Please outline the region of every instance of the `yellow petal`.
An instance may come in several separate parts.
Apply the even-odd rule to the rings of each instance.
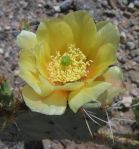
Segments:
[[[23,69],[23,71],[27,69],[29,71],[31,71],[35,73],[36,72],[35,63],[35,57],[33,53],[33,51],[29,50],[31,51],[27,50],[24,50],[24,49],[20,51],[19,58],[19,66],[22,71]]]
[[[67,93],[59,91],[56,91],[49,95],[50,96],[42,97],[40,96],[33,91],[32,88],[26,85],[25,87],[24,85],[23,92],[22,90],[24,100],[26,104],[32,111],[37,112],[48,115],[60,115],[64,113],[66,108],[67,102]]]
[[[96,23],[97,31],[98,31],[103,27],[109,23],[108,21],[100,21]]]
[[[36,92],[40,95],[43,96],[45,96],[49,94],[53,91],[53,87],[44,77],[40,75],[40,73],[37,68],[36,63],[36,57],[34,55],[33,51],[23,50],[22,50],[20,54],[19,62],[20,72],[20,77],[30,85],[34,90]]]
[[[41,92],[40,93],[41,96],[46,96],[50,94],[50,92],[51,94],[53,90],[54,92],[54,86],[47,80],[42,76],[40,74],[39,79],[39,84],[38,84],[40,88]]]
[[[48,69],[47,71],[48,64],[50,60],[50,49],[49,45],[45,42],[40,42],[42,43],[38,43],[40,44],[36,46],[34,50],[34,54],[36,59],[36,66],[38,70],[43,77],[47,79],[48,77]]]
[[[98,48],[104,44],[109,43],[113,44],[113,45],[115,48],[116,50],[118,47],[120,39],[120,35],[118,30],[114,25],[110,23],[106,23],[106,24],[103,25],[105,26],[101,26],[97,32],[97,38],[96,45],[97,43],[96,47]]]
[[[123,90],[123,85],[122,80],[123,82],[123,76],[122,72],[120,68],[116,66],[112,66],[114,67],[111,67],[104,73],[102,77],[103,78],[103,82],[104,81],[111,83],[111,88],[106,91],[105,92],[104,94],[100,96],[98,100],[103,104],[101,105],[110,105],[112,102],[114,97],[118,96],[119,94],[119,93],[123,92],[124,88]]]
[[[123,74],[121,70],[118,66],[114,66],[112,67],[111,67],[103,74],[104,80],[110,83],[114,86],[119,88],[120,87],[122,86],[123,76]]]
[[[39,94],[41,94],[41,90],[39,86],[39,80],[30,72],[23,72],[21,70],[19,75],[28,85],[29,83],[29,87],[30,85],[34,90],[36,92]]]
[[[106,44],[100,47],[96,56],[91,64],[91,67],[89,69],[89,73],[88,77],[92,80],[93,80],[104,72],[108,67],[109,66],[115,63],[116,61],[116,51],[112,44],[108,44],[110,43]]]
[[[71,109],[73,112],[77,112],[79,108],[80,108],[85,104],[91,101],[97,101],[97,98],[106,90],[110,87],[110,83],[104,82],[97,82],[99,83],[93,82],[95,83],[91,86],[88,86],[76,91],[71,92],[69,96],[69,105]]]
[[[72,83],[67,83],[64,85],[59,86],[55,86],[55,90],[58,90],[56,89],[60,90],[71,91],[79,89],[84,86],[84,82],[74,82]]]
[[[115,49],[116,50],[117,50],[119,43],[120,39],[120,35],[118,29],[112,24],[106,21],[100,21],[102,22],[98,22],[96,25],[97,29],[97,33],[95,43],[93,47],[91,47],[93,48],[88,51],[90,51],[88,55],[88,59],[92,59],[92,61],[95,57],[99,49],[106,44],[112,44],[112,45]]]
[[[19,47],[23,49],[32,49],[37,43],[36,33],[35,35],[33,32],[22,30],[24,31],[20,31],[22,32],[17,36],[17,38],[16,42]]]
[[[38,28],[37,33],[37,37],[39,41],[46,41],[49,45],[51,49],[51,54],[55,54],[55,51],[59,50],[63,50],[68,47],[67,46],[68,44],[72,44],[73,42],[73,34],[71,29],[67,23],[59,19],[53,19],[49,20],[46,20],[41,22]]]
[[[91,16],[85,11],[76,11],[78,12],[74,12],[70,13],[64,17],[64,20],[68,23],[72,30],[74,35],[74,39],[77,47],[81,49],[82,51],[83,49],[84,54],[87,55],[88,51],[93,45],[95,41],[96,35],[96,26]]]
[[[29,50],[31,51],[27,50],[22,50],[20,53],[19,60],[20,76],[22,79],[26,81],[29,85],[33,87],[35,91],[40,92],[40,90],[38,86],[38,81],[39,83],[38,79],[36,67],[35,58],[33,54],[33,51]]]
[[[111,101],[113,98],[117,96],[124,91],[123,84],[123,74],[120,68],[116,66],[112,66],[114,67],[109,68],[109,70],[103,75],[105,80],[106,81],[112,84],[112,86],[110,90],[108,90],[107,101]]]

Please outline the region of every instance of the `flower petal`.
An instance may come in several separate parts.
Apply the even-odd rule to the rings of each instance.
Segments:
[[[89,72],[88,77],[89,79],[90,77],[92,81],[93,80],[104,72],[108,67],[109,66],[115,63],[116,61],[116,51],[112,44],[108,44],[110,43],[106,44],[100,47],[100,49],[99,49],[97,54],[92,63],[90,68],[89,69],[90,74]]]
[[[117,50],[119,43],[120,39],[120,35],[118,29],[112,24],[106,21],[100,21],[102,22],[98,22],[96,25],[97,29],[97,33],[95,43],[93,47],[91,47],[93,48],[88,51],[90,51],[88,55],[88,59],[92,59],[93,60],[96,56],[98,52],[99,49],[106,44],[112,44],[112,45],[115,49],[116,50]]]
[[[103,22],[103,26],[101,21],[101,28],[99,23],[98,27],[99,25],[99,31],[98,29],[97,35],[96,48],[98,48],[102,46],[104,44],[109,43],[113,44],[113,45],[115,48],[116,50],[118,47],[120,39],[120,35],[118,30],[113,24],[109,23]]]
[[[53,86],[42,76],[40,74],[36,66],[36,59],[32,51],[24,50],[22,50],[20,54],[19,62],[20,72],[20,77],[28,83],[34,90],[35,91],[40,95],[43,96],[45,96],[49,94],[53,91]]]
[[[96,26],[91,16],[85,11],[78,11],[76,12],[72,12],[65,16],[64,19],[69,25],[70,26],[72,30],[74,35],[74,39],[77,47],[81,49],[86,56],[87,54],[89,49],[93,46],[96,36]]]
[[[71,91],[79,89],[84,86],[84,82],[73,82],[71,83],[67,83],[64,85],[59,86],[55,86],[56,91],[57,89],[60,90]]]
[[[82,89],[75,91],[71,92],[69,96],[69,105],[73,112],[77,112],[77,110],[85,104],[91,101],[97,101],[97,98],[106,90],[110,87],[110,83],[104,82],[93,82],[95,83],[91,86],[83,87]]]
[[[71,29],[67,23],[59,19],[53,19],[49,20],[46,20],[40,23],[40,24],[37,31],[37,37],[39,41],[46,41],[49,45],[51,49],[51,54],[56,54],[54,53],[58,50],[63,50],[68,47],[67,46],[68,44],[72,44],[73,42],[73,34]]]
[[[50,49],[49,45],[45,42],[40,42],[42,43],[38,43],[40,44],[36,46],[34,50],[34,54],[36,59],[36,66],[38,70],[43,77],[47,79],[48,77],[48,69],[47,71],[48,64],[50,60]]]
[[[32,111],[37,112],[48,115],[60,115],[64,113],[67,105],[67,93],[59,91],[56,91],[49,95],[50,96],[42,97],[40,96],[33,91],[32,88],[26,85],[27,86],[24,86],[23,90],[22,94],[23,92],[23,97],[26,104]]]
[[[40,75],[39,77],[40,83],[39,81],[39,86],[41,90],[40,95],[43,96],[47,96],[51,93],[52,93],[53,90],[54,92],[54,86],[53,85],[49,83],[49,81],[44,78],[44,77]]]
[[[22,32],[17,36],[17,38],[16,42],[19,47],[23,49],[32,49],[37,43],[36,33],[35,35],[33,32],[22,30],[24,31],[20,31]]]
[[[100,21],[96,23],[97,31],[98,31],[103,27],[109,23],[108,21]]]
[[[114,86],[119,88],[120,87],[122,86],[123,74],[121,70],[118,66],[112,66],[114,67],[110,67],[103,75],[105,81],[110,83]]]
[[[108,71],[105,72],[103,76],[105,81],[110,83],[112,84],[111,89],[107,91],[107,97],[106,99],[107,103],[111,104],[112,103],[112,99],[117,96],[124,91],[123,84],[123,76],[122,72],[120,68],[116,66],[114,66],[110,68],[109,67]]]
[[[22,50],[20,53],[19,60],[20,74],[19,74],[21,78],[27,82],[31,87],[32,85],[32,89],[33,87],[35,91],[40,92],[40,90],[38,86],[38,76],[36,75],[37,73],[36,67],[35,58],[32,51],[26,50]]]

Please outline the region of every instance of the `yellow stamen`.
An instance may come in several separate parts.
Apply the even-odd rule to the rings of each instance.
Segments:
[[[51,56],[51,61],[48,66],[49,78],[50,81],[54,83],[58,82],[63,84],[69,82],[71,82],[79,80],[87,75],[87,68],[90,64],[93,61],[89,60],[88,62],[86,57],[80,49],[75,47],[74,45],[70,45],[68,48],[67,52],[65,52],[62,56],[59,51],[56,54],[56,56]]]

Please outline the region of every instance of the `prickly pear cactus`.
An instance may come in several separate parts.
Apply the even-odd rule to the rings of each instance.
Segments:
[[[11,90],[10,86],[7,81],[4,77],[0,77],[0,106],[1,110],[0,117],[0,127],[1,129],[0,134],[0,138],[6,140],[12,141],[23,140],[27,141],[32,140],[41,140],[46,138],[57,139],[63,139],[84,140],[88,140],[92,139],[93,136],[90,135],[89,129],[91,130],[93,135],[100,127],[106,123],[100,122],[99,121],[99,125],[92,122],[93,119],[91,119],[86,115],[85,117],[85,114],[83,110],[79,110],[76,114],[72,112],[68,107],[66,111],[63,115],[46,115],[39,113],[33,112],[26,107],[24,103],[20,103],[15,100],[14,99],[13,91]],[[89,107],[87,103],[84,107],[84,109],[89,110],[96,115],[99,115],[100,118],[104,120],[106,119],[104,112],[100,109],[99,109],[97,105],[92,108],[91,104],[90,102]],[[95,109],[92,112],[91,109]],[[87,120],[87,125],[86,123]]]
[[[45,115],[31,111],[23,104],[19,106],[23,107],[22,108],[22,110],[15,113],[14,117],[12,117],[16,120],[12,122],[10,120],[6,125],[6,126],[2,132],[0,133],[0,137],[1,139],[5,139],[11,141],[23,140],[26,141],[36,140],[40,140],[48,138],[53,139],[64,139],[88,141],[91,140],[93,136],[90,135],[87,125],[86,125],[84,116],[81,110],[79,112],[75,114],[68,108],[64,114],[60,116],[53,115]],[[90,128],[91,129],[93,134],[95,134],[99,128],[105,124],[106,123],[100,122],[99,121],[99,125],[93,123],[91,119],[87,118],[88,123]],[[95,112],[95,114],[101,116],[100,118],[105,120],[106,119],[105,115],[103,111],[99,109],[95,109],[91,112]],[[5,116],[1,115],[0,119],[0,123],[3,124],[5,120]]]
[[[11,111],[13,107],[14,101],[13,97],[13,93],[7,81],[4,77],[1,76],[0,79],[0,107],[5,110],[7,111]]]

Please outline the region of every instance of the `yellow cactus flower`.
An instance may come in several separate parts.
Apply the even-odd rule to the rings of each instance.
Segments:
[[[23,30],[17,37],[17,43],[21,49],[19,61],[20,75],[21,78],[26,81],[27,85],[24,86],[22,91],[24,100],[27,106],[33,111],[34,111],[49,115],[60,115],[64,113],[66,108],[68,104],[72,111],[76,113],[81,107],[85,104],[92,101],[97,102],[101,104],[109,104],[114,96],[118,94],[122,86],[121,83],[122,78],[120,69],[116,66],[108,68],[116,62],[116,51],[118,47],[119,41],[119,33],[116,27],[109,22],[103,21],[95,23],[90,15],[85,11],[78,11],[70,13],[62,18],[56,19],[43,20],[35,33],[28,31]],[[105,92],[105,98],[102,98]]]

